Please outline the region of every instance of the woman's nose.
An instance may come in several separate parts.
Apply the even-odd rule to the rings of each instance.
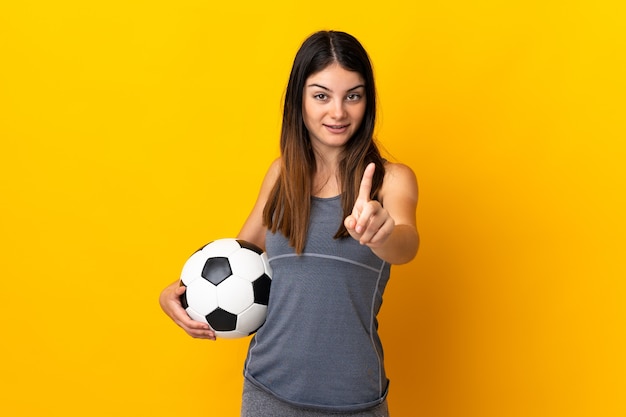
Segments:
[[[339,101],[334,101],[332,104],[331,113],[331,117],[339,120],[344,118],[346,114],[345,105],[345,103],[341,100],[337,100]]]

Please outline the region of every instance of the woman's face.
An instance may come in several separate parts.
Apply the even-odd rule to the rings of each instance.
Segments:
[[[303,95],[303,119],[310,136],[312,146],[319,152],[343,147],[358,129],[365,113],[366,103],[364,79],[359,73],[342,68],[339,64],[334,63],[322,70],[309,76],[305,83]]]

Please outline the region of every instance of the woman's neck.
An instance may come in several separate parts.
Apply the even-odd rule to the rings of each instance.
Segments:
[[[335,164],[329,166],[327,161],[324,162],[317,160],[316,172],[314,173],[312,185],[312,195],[318,197],[326,198],[335,196],[340,194],[340,182],[337,167]]]
[[[313,177],[312,188],[312,195],[321,198],[333,197],[341,193],[340,178],[338,172],[339,162],[341,155],[341,151],[337,149],[332,152],[314,152],[316,165],[316,170]]]

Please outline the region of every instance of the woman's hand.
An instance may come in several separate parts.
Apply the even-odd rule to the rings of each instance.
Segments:
[[[344,224],[350,235],[362,245],[366,245],[371,248],[375,248],[385,243],[395,227],[395,222],[386,209],[377,200],[370,200],[373,176],[375,169],[375,163],[370,163],[366,168],[360,185],[359,194],[353,208],[352,214],[345,219]]]
[[[370,200],[372,181],[375,169],[375,165],[371,162],[365,169],[360,186],[359,194],[353,207],[352,214],[346,217],[344,224],[350,235],[362,244],[367,246],[380,258],[392,264],[400,264],[407,263],[415,257],[419,246],[419,236],[416,226],[416,210],[418,194],[417,183],[414,173],[410,168],[404,165],[387,163],[385,167],[385,177],[379,195],[380,201]]]
[[[169,285],[161,292],[159,300],[162,309],[171,319],[187,333],[194,338],[216,340],[215,334],[208,324],[197,321],[191,319],[183,308],[179,297],[186,291],[186,287],[180,285],[178,280]]]

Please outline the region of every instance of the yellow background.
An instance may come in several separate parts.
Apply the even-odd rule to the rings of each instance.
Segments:
[[[147,1],[4,1],[0,7],[0,93],[1,303],[0,416],[237,416],[247,340],[211,342],[190,339],[161,313],[157,300],[160,289],[176,278],[190,252],[212,239],[235,236],[252,204],[265,169],[278,152],[281,101],[293,56],[303,39],[317,29],[343,29],[359,37],[374,59],[381,106],[378,134],[390,158],[412,165],[420,182],[419,226],[423,242],[416,261],[394,269],[380,318],[391,382],[390,407],[394,416],[626,416],[625,195],[625,10],[622,1],[354,1],[278,2]]]

